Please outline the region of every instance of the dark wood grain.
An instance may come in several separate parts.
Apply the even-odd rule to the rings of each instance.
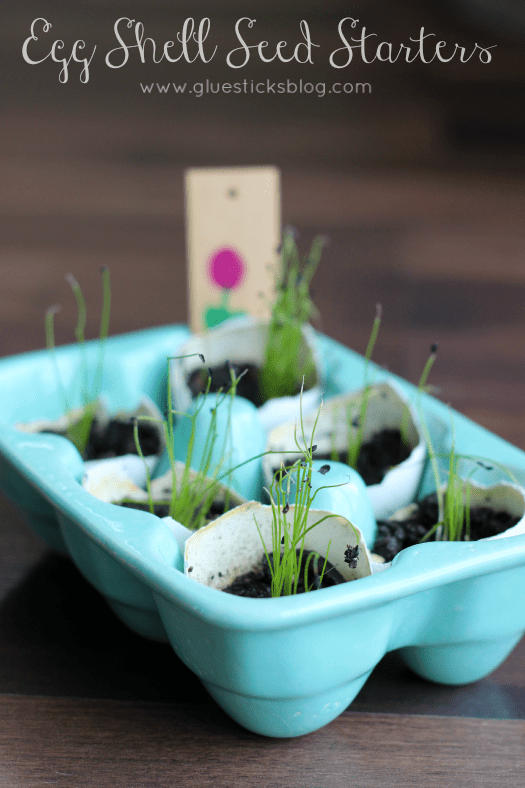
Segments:
[[[525,723],[520,721],[502,722],[379,714],[348,714],[333,722],[330,727],[296,740],[273,740],[253,735],[224,719],[217,711],[173,704],[157,704],[19,697],[0,698],[0,724],[3,730],[0,784],[11,788],[39,786],[45,784],[60,786],[159,786],[182,785],[188,788],[200,788],[212,784],[218,788],[243,788],[250,786],[305,788],[367,788],[378,785],[447,788],[453,785],[463,788],[503,785],[507,788],[522,788],[525,765],[524,743]]]

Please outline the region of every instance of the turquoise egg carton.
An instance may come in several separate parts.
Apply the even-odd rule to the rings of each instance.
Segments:
[[[146,512],[122,508],[99,501],[82,488],[83,462],[74,446],[58,435],[22,433],[13,426],[19,421],[57,417],[63,409],[48,352],[39,351],[0,360],[0,482],[2,491],[20,508],[35,531],[52,547],[68,554],[84,576],[102,594],[117,616],[136,632],[152,639],[169,641],[179,658],[196,674],[219,705],[245,728],[266,736],[293,738],[320,728],[345,711],[385,652],[397,649],[407,665],[424,678],[449,685],[465,684],[486,676],[504,660],[525,632],[525,535],[470,543],[426,543],[403,550],[386,571],[349,583],[298,596],[261,600],[236,597],[199,584],[182,573],[183,560],[175,538],[164,521]],[[107,342],[102,391],[112,409],[133,407],[145,392],[164,410],[167,356],[173,356],[190,331],[184,326],[166,326],[111,338]],[[438,453],[450,448],[451,432],[444,428],[453,417],[456,452],[495,460],[511,469],[520,483],[525,481],[525,453],[429,396],[421,396],[421,408]],[[364,358],[321,334],[318,338],[326,381],[325,398],[361,386]],[[70,385],[78,374],[79,352],[73,345],[55,351],[64,384]],[[395,379],[409,396],[417,396],[415,387],[371,365],[376,380]],[[419,495],[432,490],[432,474],[426,467]],[[97,343],[88,343],[88,360],[95,365]],[[501,472],[495,469],[489,481],[498,481]]]

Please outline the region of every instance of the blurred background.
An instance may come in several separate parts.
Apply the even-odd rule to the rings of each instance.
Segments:
[[[325,232],[331,239],[313,286],[322,331],[363,353],[378,300],[385,316],[374,358],[391,370],[416,382],[432,341],[441,344],[432,379],[444,401],[525,449],[524,381],[525,339],[525,240],[522,203],[525,189],[524,10],[519,0],[422,0],[347,2],[295,2],[223,0],[220,4],[202,0],[126,0],[50,0],[46,2],[4,0],[1,13],[1,125],[2,193],[0,199],[0,286],[1,353],[10,354],[44,346],[44,309],[58,301],[63,307],[55,322],[58,343],[73,341],[75,305],[63,275],[71,270],[79,280],[88,300],[89,336],[96,335],[101,296],[98,267],[109,265],[113,279],[112,334],[187,319],[183,186],[183,172],[186,167],[275,164],[282,170],[283,222],[298,227],[305,252],[313,233]],[[363,63],[357,56],[348,68],[337,72],[328,63],[328,54],[340,45],[336,24],[349,13],[382,41],[407,44],[423,28],[454,47],[495,46],[488,66],[476,56],[467,62]],[[103,56],[116,45],[112,26],[121,15],[137,19],[159,46],[174,36],[187,16],[212,18],[209,40],[220,48],[212,63],[141,64],[135,52],[124,69],[108,69]],[[139,84],[233,80],[254,79],[368,82],[372,94],[328,95],[205,95],[145,94]],[[257,19],[250,40],[301,42],[299,20],[306,19],[318,48],[312,65],[264,63],[254,56],[245,68],[234,72],[225,63],[225,54],[236,45],[235,22],[245,14]],[[97,45],[87,85],[79,83],[80,66],[71,63],[68,83],[58,82],[59,65],[48,60],[36,67],[23,62],[22,48],[33,20],[42,15],[54,26],[31,51],[46,54],[55,38],[64,39],[67,52],[77,38],[86,40],[86,51]]]

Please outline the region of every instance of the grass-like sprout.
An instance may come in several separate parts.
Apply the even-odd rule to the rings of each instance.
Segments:
[[[354,469],[357,470],[358,459],[363,445],[364,431],[370,398],[372,393],[372,387],[369,378],[369,366],[380,328],[382,316],[382,309],[381,304],[376,304],[376,313],[365,353],[363,377],[364,381],[363,389],[363,393],[360,404],[358,416],[354,416],[349,408],[347,416],[347,432],[348,436],[347,457],[347,464]],[[337,451],[333,445],[331,454],[334,461],[338,460]]]
[[[101,269],[102,278],[103,300],[99,333],[99,349],[93,387],[89,387],[89,373],[85,335],[87,316],[85,300],[79,284],[71,272],[66,275],[66,279],[72,290],[77,304],[77,322],[75,330],[75,337],[81,352],[81,378],[80,382],[82,403],[84,410],[82,417],[68,428],[66,434],[70,441],[76,446],[80,453],[84,454],[89,438],[94,418],[96,402],[99,395],[102,382],[103,365],[106,339],[108,335],[111,303],[111,291],[109,269],[103,265]],[[66,413],[70,410],[69,399],[62,381],[55,354],[54,315],[59,311],[60,307],[56,305],[46,310],[45,321],[46,345],[51,355],[57,383]]]
[[[46,346],[50,355],[57,384],[64,407],[65,412],[69,411],[69,404],[67,395],[60,373],[56,356],[56,347],[54,329],[54,317],[61,309],[60,304],[55,304],[47,309],[45,315],[45,328]]]
[[[323,248],[327,239],[320,235],[313,240],[308,256],[301,262],[293,230],[289,229],[284,232],[281,249],[282,261],[282,273],[277,285],[277,296],[272,308],[263,362],[259,375],[260,388],[264,401],[275,397],[292,396],[296,394],[302,379],[307,390],[315,384],[316,376],[314,360],[310,351],[304,349],[302,330],[304,325],[317,313],[310,296],[310,283],[320,261]]]
[[[169,516],[191,530],[197,530],[206,524],[210,510],[219,493],[224,496],[224,510],[228,510],[230,503],[230,494],[227,481],[237,466],[224,471],[224,463],[227,457],[227,445],[230,437],[231,417],[233,403],[239,381],[245,373],[235,376],[234,370],[230,366],[231,384],[227,391],[220,390],[216,394],[216,402],[211,411],[211,419],[204,440],[204,448],[199,463],[195,463],[195,451],[197,432],[197,421],[203,407],[209,403],[206,398],[209,393],[211,378],[209,377],[206,389],[197,399],[193,411],[189,413],[178,412],[172,408],[171,384],[171,360],[183,357],[168,357],[167,362],[168,367],[167,388],[167,417],[165,421],[160,422],[164,430],[171,474],[171,496],[169,501],[153,501],[151,478],[140,444],[138,430],[138,420],[159,422],[151,417],[142,416],[135,419],[134,435],[137,452],[144,462],[146,470],[146,482],[150,512],[155,514],[155,504],[167,504],[169,508]],[[185,460],[181,473],[177,473],[174,445],[174,416],[190,419],[191,425]],[[222,446],[216,452],[218,439],[217,424],[218,408],[228,406],[227,425]],[[212,462],[217,453],[221,459],[216,463]],[[205,357],[198,353],[203,363]]]
[[[436,491],[438,502],[438,521],[428,532],[421,541],[428,541],[433,535],[436,541],[470,541],[470,488],[467,481],[463,480],[458,474],[458,466],[460,458],[455,452],[455,447],[453,442],[449,458],[447,474],[448,478],[445,490],[443,489],[438,476]],[[474,468],[468,478],[475,472]]]
[[[494,466],[500,467],[512,480],[516,481],[510,470],[500,463],[491,460],[489,464],[482,458],[456,453],[455,446],[455,431],[451,413],[452,441],[451,449],[448,455],[448,462],[446,472],[446,487],[443,485],[438,462],[440,455],[436,454],[426,422],[421,418],[422,427],[426,442],[435,483],[438,506],[438,521],[425,535],[421,541],[427,541],[433,536],[436,541],[470,541],[471,495],[470,480],[479,467],[492,471]],[[459,464],[461,460],[471,460],[475,465],[465,479],[459,475]]]
[[[438,347],[438,343],[432,343],[430,349],[430,353],[418,383],[417,391],[418,403],[421,401],[421,394],[427,391],[427,383],[430,372],[436,359]],[[409,407],[407,402],[404,408],[401,421],[400,429],[402,441],[405,446],[409,446],[409,441],[407,436],[409,417]]]
[[[358,462],[363,444],[364,432],[370,399],[373,394],[373,390],[369,378],[369,366],[380,328],[382,313],[382,305],[376,304],[376,314],[365,353],[364,368],[364,386],[358,414],[354,416],[350,408],[347,415],[348,434],[347,464],[357,470]],[[431,350],[418,384],[418,393],[420,398],[421,393],[426,390],[426,386],[430,372],[435,361],[438,347],[437,343],[432,343]],[[399,428],[403,445],[408,447],[409,443],[407,435],[410,412],[408,402],[404,407]],[[335,445],[335,435],[331,453],[332,460],[338,460],[338,454]]]
[[[196,530],[206,524],[208,514],[220,488],[219,474],[223,466],[231,422],[231,410],[238,383],[244,373],[236,378],[231,368],[231,386],[228,392],[217,391],[215,405],[211,410],[211,420],[206,434],[204,448],[197,472],[192,474],[192,468],[195,446],[197,418],[205,404],[211,381],[208,380],[206,391],[191,414],[179,414],[171,409],[171,396],[168,394],[168,419],[167,442],[172,472],[172,492],[169,511],[171,517],[189,528]],[[173,415],[178,415],[191,420],[190,437],[182,476],[178,482],[175,475],[175,461],[173,453]],[[217,411],[228,400],[228,420],[223,445],[220,452],[221,459],[214,467],[213,460],[217,438]],[[229,492],[226,486],[224,505],[226,511],[229,506]],[[168,382],[168,391],[172,387]]]
[[[271,556],[265,544],[255,517],[255,523],[261,539],[271,575],[271,598],[297,594],[304,554],[306,534],[327,519],[338,516],[334,514],[326,515],[308,527],[308,515],[318,490],[312,494],[311,480],[314,470],[312,465],[314,453],[317,447],[313,443],[315,431],[321,408],[319,408],[309,443],[306,439],[301,410],[301,423],[302,445],[297,438],[297,429],[295,433],[295,444],[303,456],[289,468],[281,467],[274,475],[269,491],[272,510],[272,537]],[[319,554],[312,550],[308,555],[304,567],[304,592],[321,587],[326,570],[331,541],[329,541],[327,547],[322,570],[318,573]],[[308,569],[313,560],[316,578],[312,587],[308,587]],[[287,520],[291,509],[289,502],[292,484],[295,488],[295,504],[292,508],[292,521]]]

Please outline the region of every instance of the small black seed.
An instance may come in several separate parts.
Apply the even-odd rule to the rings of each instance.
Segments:
[[[348,544],[344,554],[344,561],[348,564],[350,568],[356,568],[357,564],[357,560],[359,553],[359,546],[352,547]]]

